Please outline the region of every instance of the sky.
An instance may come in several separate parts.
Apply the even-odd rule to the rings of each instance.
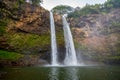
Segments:
[[[80,6],[78,7],[82,7],[86,5],[87,4],[96,4],[100,3],[101,4],[105,2],[106,1],[108,0],[43,0],[43,3],[40,5],[42,6],[46,9],[50,10],[54,7],[58,5],[68,5],[74,7],[74,8]]]

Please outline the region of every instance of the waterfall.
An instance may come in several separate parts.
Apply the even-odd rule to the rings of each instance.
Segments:
[[[72,66],[77,65],[77,59],[75,50],[72,36],[69,26],[69,24],[68,24],[66,19],[64,15],[62,18],[63,20],[63,24],[64,36],[66,48],[66,54],[64,62],[65,65],[71,65]]]
[[[54,13],[50,12],[50,19],[51,33],[51,48],[52,54],[51,58],[52,60],[52,64],[53,66],[58,65],[58,59],[57,52],[58,54],[57,49],[56,39],[55,30],[54,19],[53,14]]]

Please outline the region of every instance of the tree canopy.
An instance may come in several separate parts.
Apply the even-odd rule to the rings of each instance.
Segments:
[[[96,14],[103,13],[107,13],[112,9],[120,8],[120,0],[108,0],[103,4],[97,4],[93,5],[85,4],[87,5],[79,10],[75,10],[75,11],[68,14],[68,17],[71,17],[76,18],[81,16],[85,16],[89,14]]]
[[[105,2],[105,7],[108,8],[120,8],[120,0],[107,0],[106,4]]]
[[[39,4],[43,2],[43,0],[29,0],[31,1],[33,5],[41,5]]]
[[[54,12],[60,14],[65,14],[70,12],[74,10],[75,9],[70,6],[66,5],[60,5],[58,6],[57,6],[52,9],[53,11]]]

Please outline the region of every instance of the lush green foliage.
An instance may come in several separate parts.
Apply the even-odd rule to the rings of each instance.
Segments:
[[[16,48],[21,49],[19,50],[30,49],[36,47],[38,47],[42,49],[44,49],[48,47],[49,47],[49,46],[51,43],[50,34],[46,34],[38,35],[34,34],[20,33],[17,32],[17,33],[6,34],[7,39],[8,37],[8,42],[10,45],[15,47]],[[56,34],[58,36],[56,37],[57,39],[58,45],[63,45],[64,43],[64,39],[63,32],[59,31],[61,32],[57,32]]]
[[[60,46],[64,46],[64,34],[62,30],[58,31],[60,32],[56,32],[56,36],[57,44]]]
[[[68,14],[68,17],[72,17],[76,18],[81,16],[85,16],[89,14],[96,14],[100,13],[102,5],[98,4],[94,5],[90,5],[86,4],[86,6],[79,10],[75,10],[74,12]]]
[[[5,27],[1,26],[0,27],[0,35],[3,35],[5,32]]]
[[[33,5],[40,5],[40,3],[44,2],[41,0],[29,0],[31,1]]]
[[[9,19],[3,18],[1,19],[0,20],[0,35],[2,35],[6,32],[6,28],[7,24],[11,21]]]
[[[108,1],[104,4],[105,8],[109,9],[112,8],[120,8],[120,0],[106,0]]]
[[[86,6],[81,9],[79,14],[82,16],[84,16],[90,14],[96,14],[100,13],[102,9],[102,5],[101,4],[89,5],[87,4]]]
[[[5,59],[14,60],[18,60],[18,59],[23,57],[23,55],[18,53],[12,52],[11,52],[0,50],[0,59]]]
[[[45,34],[44,36],[44,34],[39,36],[39,35],[32,34],[18,33],[15,33],[7,35],[8,39],[8,43],[13,46],[21,50],[26,49],[28,49],[38,46],[41,48],[45,48],[46,46],[50,45],[50,35],[49,34]]]
[[[17,11],[20,7],[22,3],[23,5],[25,2],[25,0],[16,0],[16,2],[12,5],[11,5],[15,11],[15,8]]]
[[[26,0],[19,0],[19,2],[20,4],[25,3]]]
[[[109,0],[103,4],[98,4],[92,5],[86,4],[86,6],[79,10],[75,10],[75,11],[68,14],[68,17],[71,18],[76,18],[81,16],[85,16],[91,14],[105,13],[107,13],[112,9],[116,8],[120,8],[120,0]]]
[[[52,9],[54,13],[63,14],[70,13],[68,12],[73,11],[73,8],[70,6],[64,5],[60,5],[58,6],[57,6]]]

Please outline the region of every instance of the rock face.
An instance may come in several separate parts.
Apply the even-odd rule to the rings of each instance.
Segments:
[[[8,19],[9,21],[5,27],[7,29],[5,30],[7,34],[12,34],[12,35],[20,33],[23,34],[27,35],[28,34],[43,35],[50,35],[50,27],[49,23],[50,25],[49,18],[49,12],[43,8],[39,6],[35,6],[34,4],[34,6],[30,4],[25,2],[21,4],[20,4],[19,0],[15,0],[12,2],[13,1],[2,0],[4,1],[0,1],[0,3],[2,6],[0,9],[2,11],[1,16],[3,19],[4,21],[4,18]],[[8,39],[10,38],[7,38],[11,36],[1,36],[1,39],[5,38],[4,42],[7,42]],[[1,40],[1,44],[2,42],[4,40]],[[3,24],[2,21],[1,24]],[[13,36],[12,36],[13,38],[15,37]]]
[[[1,1],[0,2],[0,15],[1,13],[0,23],[1,24],[6,23],[5,25],[1,26],[0,24],[0,26],[0,30],[2,26],[3,28],[5,33],[0,34],[0,50],[4,50],[9,52],[9,51],[13,52],[22,53],[24,56],[25,54],[25,58],[19,59],[21,60],[16,61],[0,60],[0,64],[3,66],[8,64],[9,67],[9,65],[11,66],[15,64],[15,66],[23,66],[44,64],[49,62],[50,64],[51,52],[51,47],[50,30],[50,26],[49,11],[48,11],[43,8],[42,7],[33,5],[29,3],[23,2],[25,3],[20,3],[20,0],[12,0],[14,1],[8,0],[3,0]],[[62,53],[64,45],[63,33],[61,16],[56,14],[54,14],[55,23],[56,27],[57,42],[58,50]],[[33,55],[38,56],[33,58],[30,56],[35,56]],[[29,59],[26,59],[26,57],[27,56],[29,56]],[[44,61],[45,60],[47,61]]]
[[[2,13],[1,12],[2,17],[6,17],[12,19],[12,23],[8,24],[8,31],[11,30],[19,30],[30,33],[39,34],[49,33],[50,32],[49,29],[50,25],[48,24],[50,24],[49,19],[49,12],[43,8],[39,6],[35,6],[34,4],[34,6],[29,3],[23,2],[25,3],[20,3],[20,1],[18,0],[11,1],[5,0],[1,1],[0,2],[0,3],[2,6],[0,9]]]
[[[10,25],[10,29],[13,29],[15,28],[16,30],[20,30],[25,32],[37,34],[41,34],[50,33],[49,28],[50,27],[49,24],[50,23],[49,20],[49,12],[44,9],[41,7],[33,6],[30,4],[24,4],[26,5],[22,5],[23,11],[23,13],[22,11],[20,15],[19,13],[19,20],[14,22],[15,24],[14,23],[14,28],[13,28],[13,24],[12,27]]]
[[[117,64],[118,63],[120,62],[120,59],[115,57],[119,57],[119,51],[118,46],[120,47],[119,41],[120,39],[119,33],[120,31],[119,25],[120,21],[120,9],[116,9],[107,14],[94,14],[86,16],[82,16],[78,18],[74,19],[68,19],[68,21],[69,21],[73,31],[74,39],[76,43],[76,47],[77,47],[79,51],[77,52],[82,54],[83,58],[90,60],[101,61],[103,61],[107,63],[115,63],[115,60]]]

